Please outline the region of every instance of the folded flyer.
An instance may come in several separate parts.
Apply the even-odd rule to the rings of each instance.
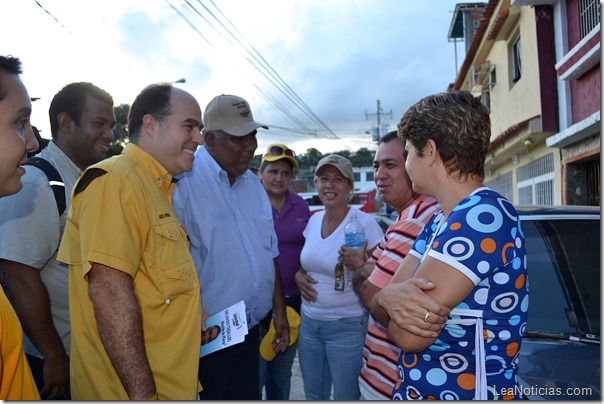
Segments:
[[[201,346],[200,353],[200,358],[211,353],[227,347],[233,345],[243,342],[248,332],[245,309],[245,304],[243,300],[210,317],[205,321],[208,328],[215,326],[219,327],[220,331],[218,335],[213,341]]]

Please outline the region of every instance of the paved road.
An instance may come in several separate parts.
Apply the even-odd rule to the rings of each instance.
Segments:
[[[306,400],[305,394],[304,394],[302,378],[298,359],[298,355],[296,355],[292,368],[292,374],[290,392],[290,400]],[[263,390],[263,399],[266,399],[265,393]]]
[[[304,392],[302,378],[298,359],[298,355],[296,355],[292,368],[292,375],[290,393],[290,400],[305,400],[306,398]]]

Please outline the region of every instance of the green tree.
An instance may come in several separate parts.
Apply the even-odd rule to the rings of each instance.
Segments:
[[[351,153],[352,154],[350,150],[340,150],[342,151],[337,151],[331,154],[337,154],[342,156],[352,161],[351,157]]]
[[[263,154],[258,154],[254,156],[250,164],[250,167],[258,169],[260,166]]]
[[[353,167],[364,167],[373,166],[373,161],[374,153],[365,147],[358,149],[350,159]]]
[[[324,157],[324,156],[320,151],[315,148],[309,148],[304,154],[297,156],[297,158],[299,165],[305,168],[308,168],[316,166],[320,159]]]

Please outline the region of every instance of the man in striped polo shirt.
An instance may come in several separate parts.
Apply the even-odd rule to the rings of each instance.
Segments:
[[[362,269],[354,272],[353,285],[366,307],[370,308],[373,296],[388,283],[411,248],[418,234],[431,216],[439,210],[439,205],[434,198],[417,194],[413,191],[410,179],[405,169],[405,157],[404,140],[398,138],[396,131],[392,131],[383,137],[374,159],[374,179],[384,202],[396,209],[399,214],[398,219],[388,228],[383,239]],[[393,386],[397,378],[397,361],[400,350],[389,338],[388,331],[370,316],[363,354],[363,365],[359,378],[359,383],[362,399],[369,400],[390,400]],[[446,319],[447,309],[423,293],[424,304],[435,309],[431,312],[442,315],[442,324]],[[416,333],[429,332],[431,324],[413,324],[411,320],[408,331]],[[417,280],[417,286],[422,289],[431,287],[421,280]]]

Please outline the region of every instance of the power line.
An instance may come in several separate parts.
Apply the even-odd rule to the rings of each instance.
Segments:
[[[192,27],[214,50],[218,50],[211,40],[198,29],[194,19],[200,19],[225,40],[231,47],[243,50],[242,58],[248,63],[267,80],[280,96],[285,97],[293,106],[293,110],[285,106],[283,102],[279,102],[278,97],[270,94],[270,88],[263,89],[254,84],[257,90],[269,104],[273,106],[293,125],[302,128],[300,132],[312,137],[316,136],[341,140],[312,110],[283,79],[258,51],[255,47],[248,42],[243,35],[218,7],[212,0],[209,1],[216,11],[211,10],[199,0],[197,1],[209,16],[206,16],[188,0],[181,0],[181,9],[171,3],[171,0],[166,0],[172,9]],[[302,120],[295,115],[296,110],[320,128],[324,135],[317,135],[317,130],[306,128]],[[225,22],[221,21],[221,16]]]
[[[367,120],[369,116],[377,116],[377,143],[379,144],[381,141],[380,130],[381,132],[381,117],[384,115],[388,115],[388,118],[392,119],[392,109],[389,113],[384,113],[380,105],[380,101],[378,98],[377,102],[377,106],[376,113],[374,114],[369,114],[365,111],[366,118]]]
[[[269,73],[272,73],[272,77],[276,78],[293,98],[298,101],[303,108],[302,109],[307,111],[314,119],[317,122],[331,133],[335,136],[331,130],[327,126],[297,94],[282,78],[268,62],[262,56],[253,45],[247,42],[248,45],[254,52],[262,62],[264,66],[268,69]],[[224,14],[220,10],[214,3],[212,0],[209,0],[220,13],[228,22],[235,30],[239,35],[243,36],[240,32]]]
[[[263,71],[248,59],[248,61],[256,68],[291,101],[306,114],[306,115],[335,136],[327,126],[323,122],[304,102],[295,92],[281,77],[274,69],[248,40],[245,44],[234,35],[200,0],[197,1],[205,8],[233,38],[255,61],[259,63]],[[225,19],[232,28],[241,36],[242,40],[246,39],[234,25],[215,4],[212,0],[208,0]],[[268,77],[265,72],[277,81],[278,85]]]
[[[65,29],[70,33],[72,32],[64,26],[58,19],[36,0],[33,0],[37,5],[39,7],[46,13],[51,17],[53,18],[55,22]]]

